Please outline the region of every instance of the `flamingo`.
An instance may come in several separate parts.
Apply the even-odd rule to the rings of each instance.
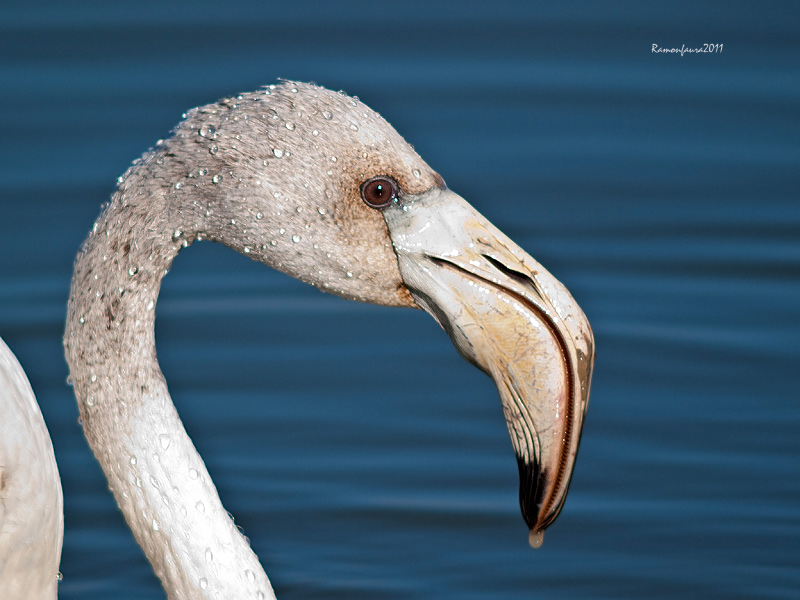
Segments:
[[[362,302],[424,309],[441,325],[463,357],[492,377],[498,389],[520,474],[520,507],[534,548],[564,506],[588,401],[595,344],[587,318],[563,285],[452,190],[384,119],[355,98],[305,83],[286,81],[189,111],[171,134],[137,160],[119,180],[118,188],[94,225],[76,259],[68,306],[64,346],[85,435],[127,522],[171,600],[206,598],[268,599],[276,597],[264,569],[222,505],[211,477],[177,415],[156,357],[154,325],[160,283],[180,250],[202,239],[219,242],[327,292]],[[0,556],[8,561],[0,579],[1,597],[54,598],[62,529],[60,487],[47,431],[20,367],[5,353],[3,382],[20,414],[32,415],[30,430],[17,430],[37,443],[30,448],[44,463],[37,471],[12,462],[3,467],[4,482],[30,479],[9,505],[19,524],[36,516],[25,494],[44,500],[47,532],[31,550],[39,559],[25,564],[5,558],[17,538],[0,538]],[[8,573],[28,566],[41,579],[35,594],[8,596],[20,574]],[[4,403],[3,441],[9,427]]]

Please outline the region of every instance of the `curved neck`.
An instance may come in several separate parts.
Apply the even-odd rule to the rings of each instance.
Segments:
[[[206,230],[215,227],[213,212],[204,199],[164,179],[162,173],[181,167],[163,163],[178,160],[163,146],[131,169],[95,225],[76,261],[68,307],[65,349],[87,439],[108,480],[109,486],[131,529],[171,599],[221,598],[254,599],[274,598],[271,585],[258,560],[224,508],[204,464],[188,436],[175,409],[156,358],[154,331],[155,309],[161,281],[181,247],[207,235]]]

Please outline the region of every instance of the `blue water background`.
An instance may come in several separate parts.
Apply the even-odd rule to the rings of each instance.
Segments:
[[[493,382],[458,357],[443,331],[423,312],[372,307],[327,296],[212,243],[197,244],[179,256],[165,282],[157,313],[158,354],[179,411],[218,485],[224,503],[251,540],[281,599],[800,598],[800,5],[790,2],[573,2],[329,2],[5,1],[0,9],[0,334],[19,357],[31,380],[54,440],[65,492],[66,527],[60,596],[69,599],[151,599],[165,596],[121,517],[81,433],[60,344],[73,256],[127,165],[173,127],[185,109],[285,78],[313,81],[357,95],[387,118],[450,185],[567,284],[591,320],[599,347],[591,401],[569,499],[540,551],[531,551],[517,504],[517,471]],[[722,54],[653,54],[653,43],[663,47],[724,43]]]

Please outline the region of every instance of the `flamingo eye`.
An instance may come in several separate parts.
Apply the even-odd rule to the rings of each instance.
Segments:
[[[396,199],[398,193],[397,184],[391,179],[385,176],[377,176],[366,181],[362,184],[360,189],[362,198],[367,205],[374,208],[381,208],[387,206]]]

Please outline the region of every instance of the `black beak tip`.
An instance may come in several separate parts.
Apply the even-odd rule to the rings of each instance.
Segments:
[[[519,498],[522,515],[530,530],[536,530],[540,520],[539,514],[543,500],[547,471],[542,469],[538,461],[530,462],[525,458],[517,456],[520,483],[519,492]]]

